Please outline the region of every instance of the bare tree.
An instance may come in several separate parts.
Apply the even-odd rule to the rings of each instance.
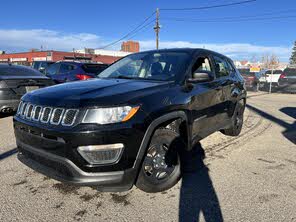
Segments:
[[[274,54],[264,54],[262,57],[262,61],[261,59],[262,64],[262,68],[265,69],[274,69],[278,67],[279,63],[279,58]]]

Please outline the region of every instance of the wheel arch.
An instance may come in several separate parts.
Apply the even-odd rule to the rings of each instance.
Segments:
[[[179,119],[181,120],[180,129],[182,133],[185,133],[186,137],[186,149],[190,150],[191,148],[191,133],[187,115],[185,111],[175,111],[168,113],[159,117],[152,121],[152,122],[149,126],[146,131],[143,139],[140,146],[133,168],[137,170],[136,179],[137,177],[139,172],[146,152],[152,137],[155,131],[159,128],[167,125],[174,121]]]

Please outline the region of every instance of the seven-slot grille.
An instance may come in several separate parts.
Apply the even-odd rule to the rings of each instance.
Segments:
[[[72,126],[74,123],[78,114],[78,110],[76,109],[69,109],[50,107],[31,104],[32,103],[21,102],[18,108],[17,115],[24,119],[25,119],[46,124],[47,123],[54,125]]]

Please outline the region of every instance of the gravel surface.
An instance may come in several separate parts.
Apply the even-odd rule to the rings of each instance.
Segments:
[[[144,221],[285,221],[296,221],[296,118],[296,95],[282,94],[252,94],[248,99],[248,107],[245,113],[244,129],[239,137],[229,137],[216,133],[203,140],[199,152],[192,155],[193,172],[184,174],[183,179],[174,187],[167,191],[155,194],[148,194],[134,188],[130,191],[121,193],[101,193],[94,188],[65,185],[35,172],[23,165],[16,159],[14,138],[11,117],[0,119],[0,221]],[[202,154],[203,149],[205,153],[205,159]]]

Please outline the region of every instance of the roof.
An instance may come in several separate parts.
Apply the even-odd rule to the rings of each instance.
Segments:
[[[162,52],[186,52],[192,54],[199,52],[203,52],[208,53],[215,54],[219,56],[225,57],[231,60],[230,58],[224,55],[217,52],[202,48],[172,48],[168,49],[164,49],[152,50],[144,51],[136,53],[133,54],[136,54],[148,52],[155,52],[153,53]]]

